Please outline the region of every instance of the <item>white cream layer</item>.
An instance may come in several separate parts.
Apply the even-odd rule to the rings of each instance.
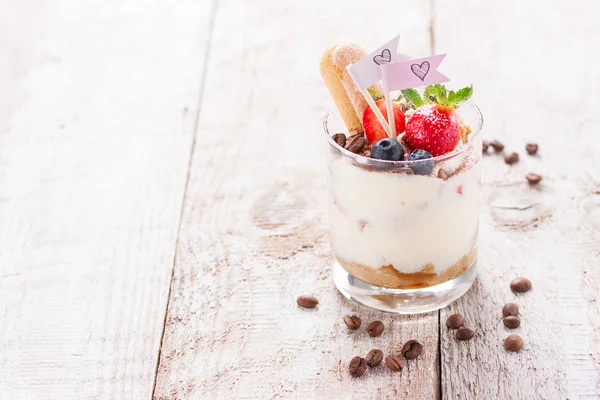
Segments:
[[[444,181],[436,177],[368,171],[355,165],[347,158],[333,156],[329,166],[328,183],[330,194],[330,233],[332,249],[335,255],[347,262],[352,262],[375,268],[391,265],[401,273],[415,273],[431,262],[438,274],[451,267],[472,249],[476,241],[480,196],[480,163],[478,162],[465,171],[461,171]]]

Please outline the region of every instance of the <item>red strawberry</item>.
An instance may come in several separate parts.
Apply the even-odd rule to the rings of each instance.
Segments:
[[[372,109],[369,106],[365,111],[363,117],[363,125],[366,137],[369,143],[372,144],[380,140],[388,137],[388,136]],[[397,134],[404,132],[406,123],[404,114],[401,109],[397,104],[393,103],[394,120]],[[375,103],[388,123],[387,111],[385,101],[385,100],[381,99]]]
[[[454,108],[442,105],[433,102],[427,103],[418,108],[407,121],[405,138],[409,145],[414,149],[422,149],[431,153],[434,157],[445,154],[454,150],[460,139],[460,125]]]

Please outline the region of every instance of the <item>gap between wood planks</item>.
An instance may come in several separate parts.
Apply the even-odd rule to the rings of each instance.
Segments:
[[[207,40],[207,44],[204,56],[198,101],[197,102],[198,106],[195,118],[191,146],[189,154],[187,171],[185,184],[181,201],[177,234],[175,242],[175,249],[173,256],[169,288],[165,308],[163,324],[159,345],[154,373],[151,400],[155,398],[155,393],[163,343],[168,316],[169,305],[171,300],[171,296],[175,266],[175,262],[177,258],[179,246],[179,237],[183,218],[184,206],[190,178],[191,165],[195,149],[199,121],[203,103],[205,90],[204,91],[207,73],[207,65],[211,50],[212,38],[214,30],[214,25],[218,4],[218,0],[212,0]]]

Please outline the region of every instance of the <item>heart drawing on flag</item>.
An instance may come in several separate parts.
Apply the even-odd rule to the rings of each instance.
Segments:
[[[373,61],[378,65],[387,64],[391,62],[391,53],[389,49],[384,49],[381,55],[376,55],[373,57]]]
[[[412,64],[411,67],[412,72],[423,82],[425,78],[429,71],[430,67],[430,63],[426,61],[425,61],[420,64]]]

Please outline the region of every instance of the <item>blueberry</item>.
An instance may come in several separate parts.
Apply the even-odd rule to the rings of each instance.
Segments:
[[[432,158],[432,154],[424,150],[418,149],[413,151],[408,158],[408,161],[419,161],[409,167],[414,171],[414,173],[418,175],[426,175],[430,174],[433,170],[435,163]]]
[[[374,144],[371,150],[371,157],[375,159],[387,160],[392,161],[399,161],[403,159],[404,155],[404,149],[401,144],[397,141],[390,138],[385,138],[380,140]]]

